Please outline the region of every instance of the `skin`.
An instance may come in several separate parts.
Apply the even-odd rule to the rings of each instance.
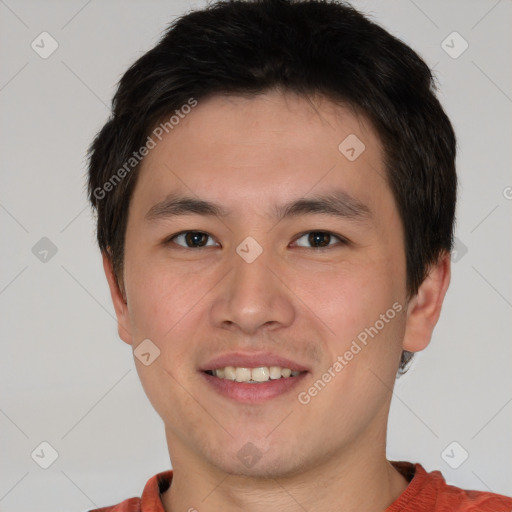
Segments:
[[[250,98],[214,96],[201,102],[145,157],[130,206],[126,237],[123,292],[117,287],[109,258],[104,254],[104,265],[118,320],[120,337],[135,349],[147,337],[160,349],[160,356],[147,367],[135,358],[141,382],[151,403],[163,420],[174,474],[171,489],[161,497],[166,512],[196,509],[201,512],[224,510],[339,511],[341,502],[345,512],[385,510],[409,485],[386,458],[386,430],[391,397],[402,349],[418,352],[428,346],[450,278],[450,259],[445,253],[433,267],[415,297],[407,301],[403,228],[386,176],[381,144],[369,121],[322,97],[307,98],[277,91]],[[232,351],[270,351],[303,364],[310,370],[299,389],[260,404],[242,404],[218,394],[206,384],[198,369],[212,357]],[[354,220],[316,212],[278,220],[272,214],[273,206],[334,190],[341,190],[368,208],[369,215]],[[404,307],[307,405],[299,402],[296,395],[312,386],[362,331],[376,322],[395,302]],[[176,192],[222,204],[230,213],[224,218],[194,214],[150,220],[144,218],[152,206]],[[353,133],[365,144],[365,151],[351,162],[338,150],[339,143]],[[248,235],[254,238],[264,251],[253,263],[246,263],[235,250]],[[210,235],[206,248],[187,248],[183,238],[168,240],[183,230],[199,230]],[[326,236],[328,246],[319,252],[302,233],[319,230],[344,237],[348,243]],[[249,442],[257,448],[261,460],[247,468],[236,454]]]

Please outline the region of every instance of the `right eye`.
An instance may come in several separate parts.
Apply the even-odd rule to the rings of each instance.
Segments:
[[[172,242],[182,247],[187,248],[201,248],[211,246],[215,246],[217,242],[214,242],[212,237],[208,234],[204,232],[198,231],[184,231],[174,235],[167,239],[166,243]],[[209,238],[213,243],[207,243]]]

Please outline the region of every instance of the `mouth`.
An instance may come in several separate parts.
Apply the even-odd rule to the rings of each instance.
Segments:
[[[304,367],[287,359],[266,355],[256,357],[237,354],[218,358],[210,362],[200,372],[209,388],[217,394],[238,402],[249,403],[260,403],[290,393],[306,376],[310,371]]]
[[[214,377],[226,380],[254,384],[266,382],[274,380],[289,378],[298,376],[301,372],[297,370],[292,370],[289,368],[285,368],[278,366],[264,366],[252,368],[228,366],[212,370],[206,370],[205,373]]]

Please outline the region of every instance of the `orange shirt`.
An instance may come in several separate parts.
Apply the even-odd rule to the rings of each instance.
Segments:
[[[447,484],[439,471],[428,472],[418,463],[401,462],[391,461],[410,483],[403,493],[387,508],[385,512],[512,512],[512,498],[488,492],[465,490]],[[130,498],[117,505],[98,509],[89,512],[165,512],[159,495],[169,488],[172,478],[172,469],[153,476],[147,483],[140,498]]]

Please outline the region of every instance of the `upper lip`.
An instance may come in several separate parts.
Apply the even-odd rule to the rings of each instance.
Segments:
[[[201,371],[213,370],[223,368],[229,366],[251,368],[277,366],[283,368],[288,368],[294,371],[309,371],[307,367],[299,363],[278,355],[267,352],[244,353],[240,352],[233,352],[220,355],[210,360],[201,367]]]

